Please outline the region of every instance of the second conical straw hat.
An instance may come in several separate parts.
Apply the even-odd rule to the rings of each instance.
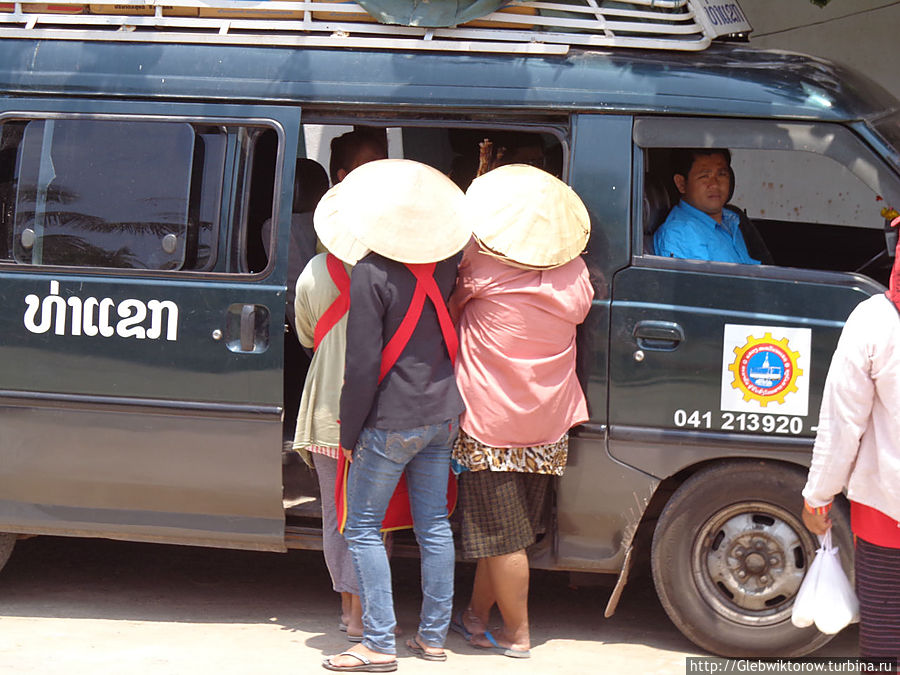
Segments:
[[[466,192],[466,212],[475,236],[486,252],[504,261],[531,268],[546,269],[560,266],[576,258],[584,249],[590,235],[590,218],[586,207],[578,196],[569,186],[545,171],[523,164],[512,164],[497,168],[475,179]]]
[[[323,246],[342,261],[354,266],[362,257],[369,253],[369,249],[355,238],[350,229],[346,213],[341,207],[342,202],[340,196],[342,182],[329,189],[320,200],[314,212],[313,220],[316,233]]]

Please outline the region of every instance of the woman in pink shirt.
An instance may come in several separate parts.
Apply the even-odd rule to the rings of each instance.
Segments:
[[[460,437],[452,456],[464,469],[459,482],[463,558],[478,560],[471,599],[467,607],[455,615],[451,627],[476,646],[497,648],[503,655],[520,658],[531,656],[527,608],[529,572],[526,550],[543,530],[551,477],[562,475],[566,463],[569,428],[588,419],[586,402],[576,374],[576,329],[590,309],[593,292],[585,264],[579,256],[590,234],[589,214],[577,195],[561,181],[534,167],[516,164],[498,168],[473,181],[466,196],[475,236],[465,251],[450,308],[458,318],[459,350],[456,371],[458,386],[467,408],[460,421]],[[486,628],[492,605],[497,604],[505,623],[496,637]]]

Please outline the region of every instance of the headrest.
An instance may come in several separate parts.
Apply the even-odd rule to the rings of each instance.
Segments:
[[[661,177],[649,174],[645,175],[642,208],[643,212],[642,221],[644,235],[652,235],[664,221],[673,206],[671,195]]]

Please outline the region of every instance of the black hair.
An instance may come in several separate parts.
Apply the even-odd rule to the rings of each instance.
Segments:
[[[387,156],[387,149],[383,131],[365,128],[359,128],[331,140],[330,149],[329,173],[333,186],[339,182],[338,173],[339,168],[349,171],[354,159],[361,148],[365,146],[375,147],[380,150],[385,157]]]
[[[674,150],[672,163],[673,169],[673,175],[681,175],[687,178],[697,156],[708,156],[718,154],[724,156],[727,166],[731,167],[731,154],[729,149],[725,148],[681,148]]]
[[[302,213],[314,211],[319,201],[329,187],[328,176],[324,168],[317,161],[306,158],[298,158],[296,162],[294,183],[295,187],[292,208],[293,213]]]

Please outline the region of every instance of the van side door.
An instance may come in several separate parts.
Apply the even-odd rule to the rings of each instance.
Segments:
[[[610,357],[609,448],[615,458],[661,478],[706,459],[783,452],[783,457],[804,464],[815,433],[824,379],[844,320],[859,301],[884,289],[870,277],[854,272],[858,269],[874,274],[866,261],[884,251],[879,195],[893,203],[898,193],[897,176],[848,128],[838,124],[716,119],[680,119],[672,117],[635,119],[635,183],[642,186],[632,204],[635,217],[632,264],[614,275],[612,295]],[[736,180],[734,202],[746,209],[758,235],[770,249],[771,264],[755,265],[680,259],[653,255],[652,233],[679,198],[674,190],[664,197],[672,182],[672,166],[660,161],[678,147],[730,148]],[[860,191],[859,210],[842,221],[838,203],[851,189]],[[743,234],[752,254],[751,234]],[[833,192],[835,204],[824,201]]]
[[[274,550],[283,550],[284,521],[281,476],[283,322],[286,255],[260,258],[259,223],[270,217],[285,231],[289,218],[300,114],[298,108],[73,99],[8,99],[0,102],[0,293],[5,310],[0,327],[0,532],[45,533]]]

